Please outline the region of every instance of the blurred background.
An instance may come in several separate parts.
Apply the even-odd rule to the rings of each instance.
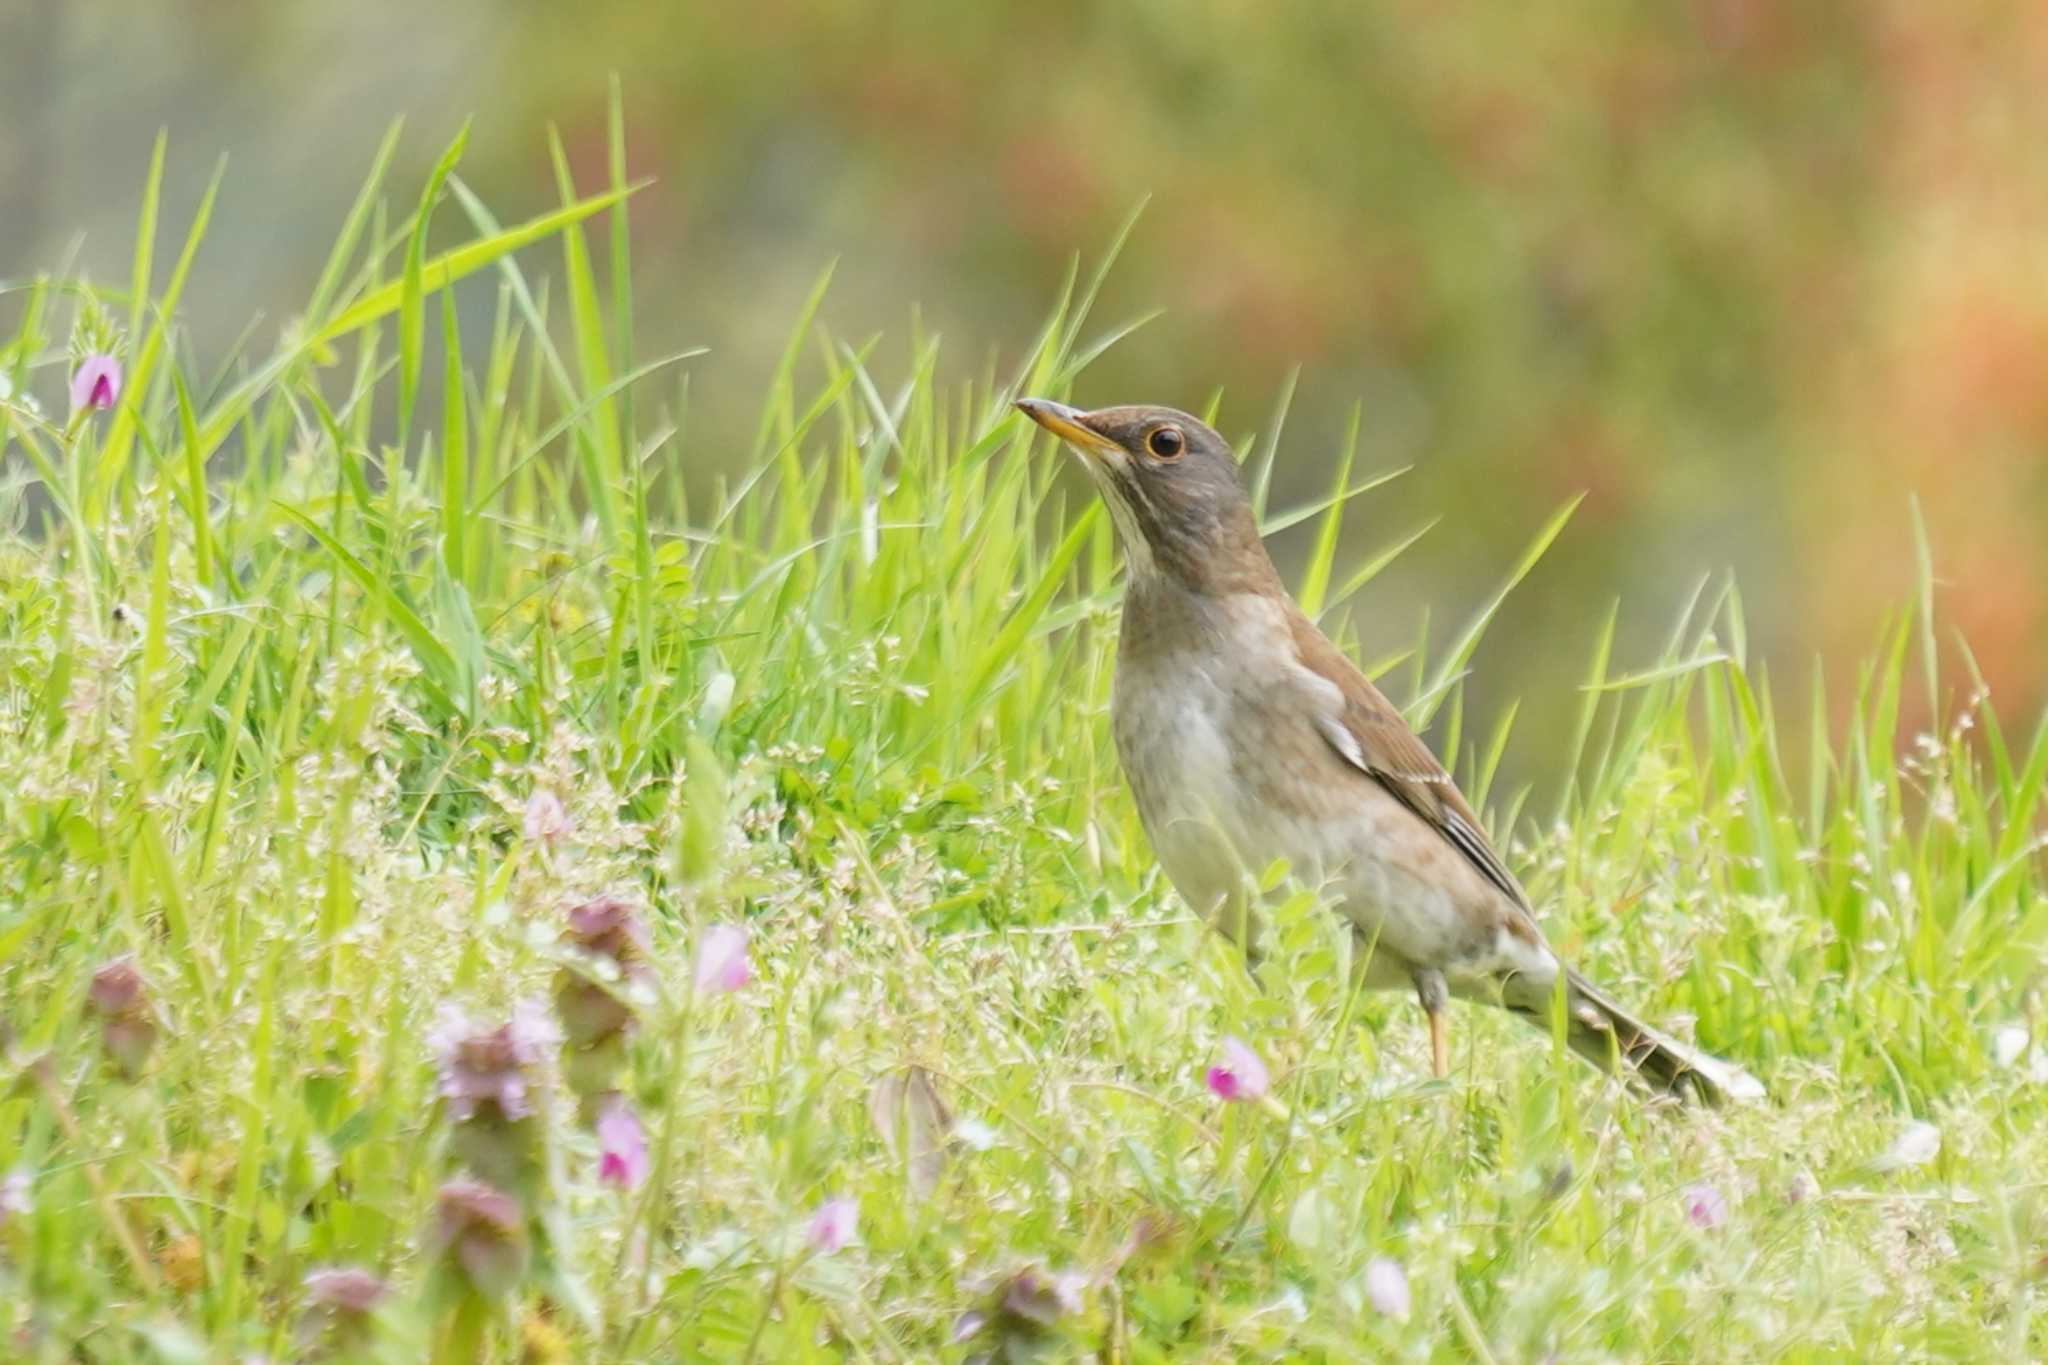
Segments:
[[[1523,696],[1524,758],[1567,715],[1600,617],[1621,598],[1624,666],[1647,656],[1700,576],[1732,568],[1746,591],[1752,640],[1782,685],[1803,684],[1818,654],[1838,695],[1913,582],[1911,496],[1923,501],[1948,621],[1967,635],[2007,717],[2028,722],[2048,689],[2048,5],[1897,0],[1678,0],[1657,6],[1578,0],[1523,6],[1227,0],[866,4],[837,0],[565,5],[532,0],[153,0],[5,0],[0,5],[0,279],[78,260],[100,281],[125,279],[135,210],[155,130],[172,134],[166,220],[180,233],[220,152],[230,169],[188,302],[201,358],[217,359],[257,314],[260,352],[303,300],[379,138],[395,114],[409,121],[392,193],[408,196],[465,115],[477,117],[461,173],[509,222],[556,203],[544,129],[559,124],[584,188],[602,180],[607,77],[624,78],[634,173],[657,178],[633,205],[643,354],[697,343],[690,460],[739,459],[770,365],[818,271],[841,262],[823,317],[842,336],[886,333],[879,373],[902,373],[914,304],[962,377],[1027,347],[1074,252],[1098,253],[1141,196],[1151,200],[1097,312],[1098,323],[1166,310],[1089,371],[1075,400],[1203,403],[1220,388],[1228,433],[1263,428],[1291,369],[1303,373],[1276,486],[1283,504],[1325,489],[1351,404],[1364,404],[1361,470],[1414,466],[1353,511],[1354,557],[1438,516],[1443,522],[1357,603],[1357,626],[1379,651],[1410,638],[1426,605],[1439,640],[1479,603],[1555,506],[1584,489],[1582,510],[1498,623],[1478,661],[1480,707]]]

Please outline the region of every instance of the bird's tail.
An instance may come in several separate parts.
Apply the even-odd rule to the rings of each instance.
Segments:
[[[1603,1069],[1613,1070],[1617,1059],[1653,1089],[1683,1096],[1688,1090],[1710,1103],[1759,1100],[1766,1094],[1761,1083],[1740,1067],[1676,1039],[1638,1020],[1611,1000],[1576,971],[1567,972],[1570,991],[1567,1041],[1573,1050]]]

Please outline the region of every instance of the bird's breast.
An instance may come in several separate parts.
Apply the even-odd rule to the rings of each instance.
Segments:
[[[1333,904],[1390,958],[1411,963],[1450,962],[1485,951],[1502,906],[1497,895],[1447,841],[1332,749],[1314,719],[1327,701],[1255,613],[1213,611],[1192,629],[1159,630],[1155,617],[1120,649],[1112,706],[1114,742],[1137,809],[1163,871],[1197,914],[1212,916],[1280,859],[1301,882],[1324,887]]]
[[[1254,844],[1237,790],[1240,779],[1233,747],[1230,690],[1197,661],[1177,660],[1157,668],[1127,660],[1118,668],[1113,705],[1113,731],[1119,759],[1143,824],[1166,876],[1199,913],[1209,914],[1246,872],[1240,851]]]
[[[1114,691],[1113,726],[1119,758],[1156,855],[1170,880],[1199,913],[1211,914],[1226,896],[1281,858],[1303,871],[1305,860],[1320,860],[1321,834],[1297,803],[1285,798],[1325,755],[1287,697],[1292,654],[1284,611],[1262,597],[1200,598],[1140,590],[1142,595],[1127,605]]]

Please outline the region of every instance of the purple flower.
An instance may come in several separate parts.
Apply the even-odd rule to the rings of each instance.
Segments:
[[[644,1128],[629,1102],[615,1095],[604,1107],[594,1126],[600,1146],[599,1180],[627,1191],[635,1188],[646,1179],[651,1165]]]
[[[436,1196],[436,1223],[432,1241],[438,1253],[449,1258],[479,1294],[497,1299],[511,1290],[525,1274],[528,1255],[527,1239],[521,1207],[511,1195],[466,1175],[443,1184]]]
[[[536,1002],[524,1001],[516,1006],[510,1022],[487,1030],[459,1008],[445,1004],[429,1041],[436,1051],[439,1071],[438,1090],[458,1122],[470,1120],[482,1104],[491,1104],[504,1119],[519,1120],[532,1112],[530,1093],[534,1070],[560,1038],[552,1021]]]
[[[102,1019],[102,1044],[118,1070],[130,1079],[140,1075],[159,1031],[149,998],[147,983],[131,957],[123,955],[99,968],[88,989],[88,1007]]]
[[[1368,1262],[1364,1274],[1365,1295],[1375,1311],[1386,1317],[1405,1322],[1412,1312],[1412,1298],[1408,1276],[1399,1262],[1387,1257],[1376,1257]]]
[[[531,795],[524,809],[523,820],[523,832],[527,841],[546,845],[551,848],[565,840],[573,831],[573,824],[561,798],[551,790],[537,789]]]
[[[1226,1036],[1221,1043],[1222,1062],[1209,1068],[1206,1076],[1208,1088],[1219,1098],[1231,1102],[1256,1101],[1265,1098],[1271,1081],[1266,1065],[1250,1047],[1237,1038]]]
[[[563,942],[597,956],[608,957],[624,969],[638,960],[648,947],[649,940],[646,925],[633,904],[619,897],[606,895],[582,903],[569,909]]]
[[[104,1017],[112,1018],[130,1014],[146,1006],[147,984],[131,956],[124,955],[107,963],[96,971],[88,990],[88,998],[93,1008]]]
[[[119,399],[123,380],[122,368],[117,358],[108,353],[94,353],[86,357],[73,373],[70,389],[71,406],[74,413],[86,409],[104,410],[112,407]]]
[[[299,1345],[312,1358],[324,1359],[354,1354],[369,1345],[374,1322],[372,1315],[390,1295],[390,1284],[373,1272],[357,1267],[331,1267],[312,1271],[303,1282],[306,1304],[295,1334]]]
[[[737,991],[747,985],[752,975],[748,954],[748,933],[743,927],[729,924],[715,924],[704,931],[697,955],[694,977],[697,992],[708,994],[725,994]]]
[[[806,1236],[809,1244],[817,1253],[829,1255],[838,1252],[853,1241],[856,1233],[858,1209],[856,1201],[845,1196],[825,1200],[814,1213],[809,1223]]]
[[[1695,1226],[1704,1229],[1717,1229],[1728,1220],[1728,1204],[1721,1192],[1711,1184],[1701,1182],[1688,1186],[1683,1195],[1686,1216]]]
[[[620,982],[646,979],[652,972],[645,959],[648,939],[645,923],[631,902],[606,895],[571,908],[561,942],[569,952],[554,981],[554,1004],[569,1042],[577,1049],[590,1050],[624,1037],[634,1024],[634,1010],[617,992]],[[623,1059],[607,1053],[593,1076],[584,1076],[580,1068],[572,1067],[571,1084],[581,1093],[612,1088],[611,1073]]]
[[[340,1315],[359,1316],[372,1312],[390,1293],[389,1285],[384,1279],[366,1270],[355,1267],[332,1267],[313,1271],[305,1277],[304,1288],[308,1299],[312,1304]]]

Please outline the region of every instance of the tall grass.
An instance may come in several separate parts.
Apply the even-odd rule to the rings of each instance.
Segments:
[[[1341,990],[1343,943],[1306,895],[1285,900],[1256,980],[1183,911],[1153,870],[1105,741],[1118,572],[1108,523],[1007,406],[1015,393],[1061,394],[1120,330],[1088,321],[1101,271],[1073,273],[1016,369],[946,380],[936,340],[848,344],[824,325],[829,271],[795,319],[748,452],[702,450],[689,435],[689,354],[647,355],[633,340],[627,183],[616,111],[605,182],[579,186],[557,144],[561,208],[509,229],[459,179],[460,137],[415,196],[387,186],[393,129],[306,303],[271,353],[204,362],[177,323],[213,196],[183,234],[158,224],[159,146],[125,290],[48,277],[8,287],[0,408],[0,983],[7,1052],[0,1088],[0,1341],[23,1360],[274,1359],[329,1350],[308,1272],[360,1265],[390,1284],[358,1350],[376,1358],[902,1360],[970,1354],[1162,1358],[2020,1358],[2041,1354],[2045,1055],[2032,1030],[2047,925],[2039,847],[2048,738],[2007,734],[1973,673],[1943,673],[1931,562],[1838,716],[1822,679],[1787,688],[1749,656],[1735,587],[1704,583],[1654,658],[1617,659],[1611,619],[1587,670],[1570,771],[1530,793],[1494,783],[1511,726],[1465,714],[1458,679],[1487,660],[1481,631],[1569,514],[1530,527],[1530,548],[1448,647],[1360,651],[1433,734],[1516,855],[1558,944],[1623,996],[1768,1078],[1768,1105],[1714,1114],[1653,1108],[1498,1018],[1460,1012],[1452,1082],[1429,1082],[1411,1003]],[[462,1338],[435,1274],[435,1189],[462,1164],[427,1035],[445,1001],[490,1014],[550,990],[565,907],[606,892],[648,907],[654,967],[624,1085],[649,1127],[656,1176],[638,1191],[600,1182],[594,1140],[562,1096],[542,1106],[548,1174],[528,1199],[548,1255]],[[1330,498],[1308,509],[1264,509],[1272,462],[1326,457],[1280,446],[1285,407],[1246,442],[1268,526],[1317,522],[1303,599],[1335,619],[1404,542],[1348,557],[1340,517],[1381,480],[1338,460]],[[125,315],[126,391],[113,411],[69,421],[47,412],[75,315]],[[140,966],[159,1039],[134,1080],[104,1056],[88,983],[123,954]],[[1266,1055],[1291,1118],[1215,1103],[1200,1078],[1225,1033]],[[757,979],[728,997],[692,991],[690,954],[715,922],[749,926]],[[804,1220],[828,1196],[859,1201],[857,1245],[808,1250]],[[522,817],[536,791],[564,800],[567,834],[531,834]],[[1406,1267],[1413,1311],[1389,1299],[1375,1257]]]

